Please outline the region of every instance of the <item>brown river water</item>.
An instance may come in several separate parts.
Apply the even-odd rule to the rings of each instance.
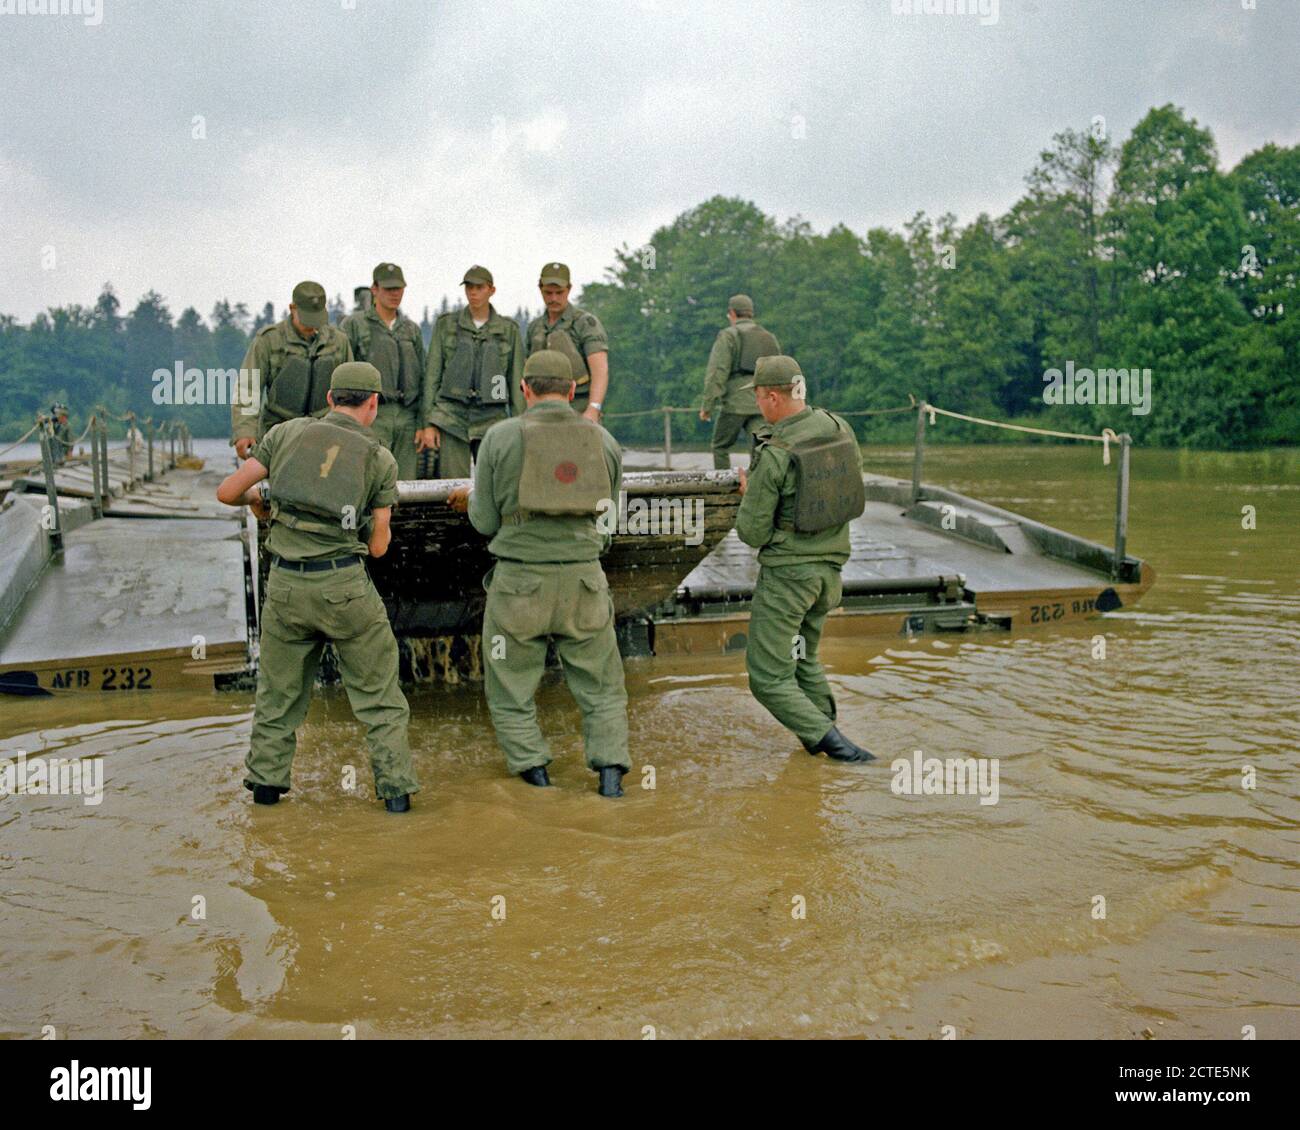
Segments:
[[[508,779],[477,687],[426,687],[412,692],[412,743],[424,787],[407,817],[389,816],[373,798],[362,736],[340,691],[319,694],[300,737],[292,795],[276,808],[255,810],[240,780],[252,709],[248,693],[0,699],[0,755],[102,756],[106,794],[97,808],[71,796],[0,797],[0,1036],[201,1037],[840,1037],[1183,1038],[1300,1037],[1297,740],[1300,729],[1300,453],[1209,454],[1135,450],[1130,548],[1159,574],[1143,602],[1078,627],[940,638],[832,642],[824,647],[845,730],[883,757],[875,766],[841,766],[810,757],[749,698],[742,656],[627,662],[635,770],[624,801],[601,800],[582,761],[577,711],[560,683],[548,676],[539,705],[556,757],[547,792]],[[1114,483],[1094,449],[1030,447],[932,448],[926,477],[1109,545]],[[999,757],[999,798],[894,795],[889,761],[920,748],[929,756]],[[909,452],[870,448],[868,469],[907,475]],[[359,768],[355,794],[339,786],[346,765]],[[1257,529],[1242,529],[1242,507],[1255,507]],[[641,767],[654,766],[655,788],[641,788]],[[1093,658],[1094,635],[1105,635],[1106,659]]]

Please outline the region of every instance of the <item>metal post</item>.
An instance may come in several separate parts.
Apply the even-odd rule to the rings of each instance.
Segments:
[[[155,426],[151,418],[147,422],[148,433],[147,438],[148,460],[148,469],[146,481],[152,482],[154,478],[154,436]]]
[[[672,445],[671,422],[671,409],[666,407],[664,410],[664,435],[665,469],[672,470]]]
[[[169,465],[173,469],[176,465],[176,426],[174,421],[169,421]]]
[[[135,416],[134,412],[128,412],[127,446],[128,468],[128,491],[134,486],[136,481],[135,472],[135,454],[133,444],[133,433],[135,429]]]
[[[109,473],[107,426],[106,420],[102,414],[99,418],[100,444],[101,475],[102,497],[111,501],[112,489]]]
[[[42,461],[48,503],[53,519],[52,526],[47,528],[53,552],[61,552],[63,548],[61,527],[59,518],[58,497],[55,477],[52,446],[55,441],[53,422],[47,418],[42,417],[40,423],[40,441]]]
[[[93,493],[91,502],[92,514],[95,519],[103,518],[103,485],[101,476],[100,449],[100,440],[96,417],[93,413],[90,421],[91,455],[90,461],[92,469]]]
[[[1126,553],[1126,544],[1128,519],[1131,436],[1126,433],[1119,436],[1120,446],[1120,462],[1117,482],[1114,559],[1111,576],[1116,580],[1120,580]]]
[[[925,437],[925,421],[926,405],[922,403],[918,406],[917,413],[911,499],[913,506],[921,499],[921,488],[923,456]]]

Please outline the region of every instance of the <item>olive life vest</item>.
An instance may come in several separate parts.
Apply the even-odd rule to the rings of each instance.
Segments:
[[[465,403],[503,406],[509,403],[509,387],[500,360],[499,335],[488,333],[476,335],[462,325],[457,325],[456,348],[444,374],[439,396]]]
[[[267,394],[266,412],[267,424],[317,413],[327,406],[326,395],[333,370],[340,362],[340,354],[336,347],[328,346],[312,355],[309,344],[307,354],[289,351],[286,347],[285,333],[270,333],[270,352],[271,382]]]
[[[579,388],[589,383],[590,376],[586,360],[571,334],[564,328],[547,329],[546,315],[542,315],[541,332],[533,336],[540,339],[536,348],[555,350],[565,355],[570,362],[574,379]]]
[[[792,444],[770,437],[759,441],[759,446],[771,445],[787,451],[795,471],[795,498],[792,527],[796,533],[815,534],[851,521],[864,513],[866,501],[859,448],[851,429],[831,413],[818,409],[835,423],[836,431],[833,435],[805,440]]]
[[[420,386],[419,360],[411,333],[419,334],[418,328],[399,316],[392,329],[380,334],[372,333],[369,315],[357,315],[356,320],[360,356],[354,359],[369,362],[379,370],[381,377],[381,395],[385,401],[397,402],[406,407],[413,405],[419,395]]]
[[[304,426],[287,443],[270,479],[270,494],[276,509],[275,518],[291,527],[326,532],[361,529],[369,499],[366,491],[368,459],[379,442],[368,434],[332,422],[327,418],[313,420]],[[318,516],[328,521],[320,523],[302,515]]]
[[[600,427],[575,412],[536,413],[523,417],[523,461],[518,490],[518,518],[522,519],[531,514],[564,515],[596,515],[611,496],[611,484]]]
[[[743,328],[737,324],[740,348],[733,374],[753,375],[756,368],[756,361],[762,357],[779,355],[781,351],[778,341],[772,333],[754,323]]]

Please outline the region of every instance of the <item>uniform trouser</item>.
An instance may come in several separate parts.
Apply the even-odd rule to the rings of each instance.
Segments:
[[[454,478],[469,478],[471,474],[471,458],[476,455],[481,440],[476,438],[468,441],[452,435],[440,428],[440,439],[437,463],[437,478],[445,479]]]
[[[326,642],[334,643],[340,675],[355,716],[365,725],[377,796],[387,799],[418,791],[408,740],[408,704],[398,685],[398,649],[382,602],[362,564],[304,574],[272,566],[262,616],[259,674],[246,783],[268,785],[288,791],[297,730],[307,713],[321,653]]]
[[[383,402],[379,406],[376,418],[371,428],[374,437],[395,456],[398,467],[398,479],[409,480],[416,478],[419,463],[415,446],[415,435],[417,428],[417,411],[415,407],[408,408],[394,402]]]
[[[761,414],[748,415],[722,411],[716,416],[710,444],[715,469],[725,470],[730,468],[730,450],[743,432],[752,444],[752,437],[765,420]]]
[[[550,750],[538,726],[534,696],[544,671],[548,639],[553,637],[567,685],[581,711],[586,765],[593,769],[616,765],[629,770],[627,706],[623,667],[615,635],[613,605],[600,561],[537,565],[498,559],[488,588],[482,635],[486,696],[498,742],[512,774],[551,762]]]
[[[840,567],[828,562],[771,566],[761,565],[752,603],[746,658],[751,693],[775,718],[808,745],[816,745],[834,725],[837,709],[818,654],[823,625],[829,612],[839,605],[842,595]]]

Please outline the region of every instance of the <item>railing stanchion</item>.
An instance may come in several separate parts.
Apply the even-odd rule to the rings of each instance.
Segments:
[[[101,471],[100,450],[100,439],[98,427],[98,416],[93,413],[90,422],[92,485],[93,494],[91,502],[93,518],[98,519],[103,517],[103,484]]]
[[[671,408],[664,408],[664,436],[665,470],[672,470],[672,444],[671,421]]]
[[[920,501],[921,494],[922,471],[925,436],[925,416],[927,408],[923,401],[917,408],[917,412],[912,480],[911,501],[913,505]]]
[[[43,471],[49,509],[52,519],[52,524],[46,525],[43,521],[49,537],[52,550],[57,553],[63,550],[62,534],[59,516],[58,498],[53,459],[53,444],[55,440],[53,421],[41,416],[40,423],[40,442]]]
[[[1112,568],[1112,576],[1116,581],[1121,579],[1126,552],[1129,498],[1130,466],[1130,452],[1131,438],[1129,434],[1125,433],[1119,436],[1120,446],[1120,459],[1117,482],[1114,560]]]

